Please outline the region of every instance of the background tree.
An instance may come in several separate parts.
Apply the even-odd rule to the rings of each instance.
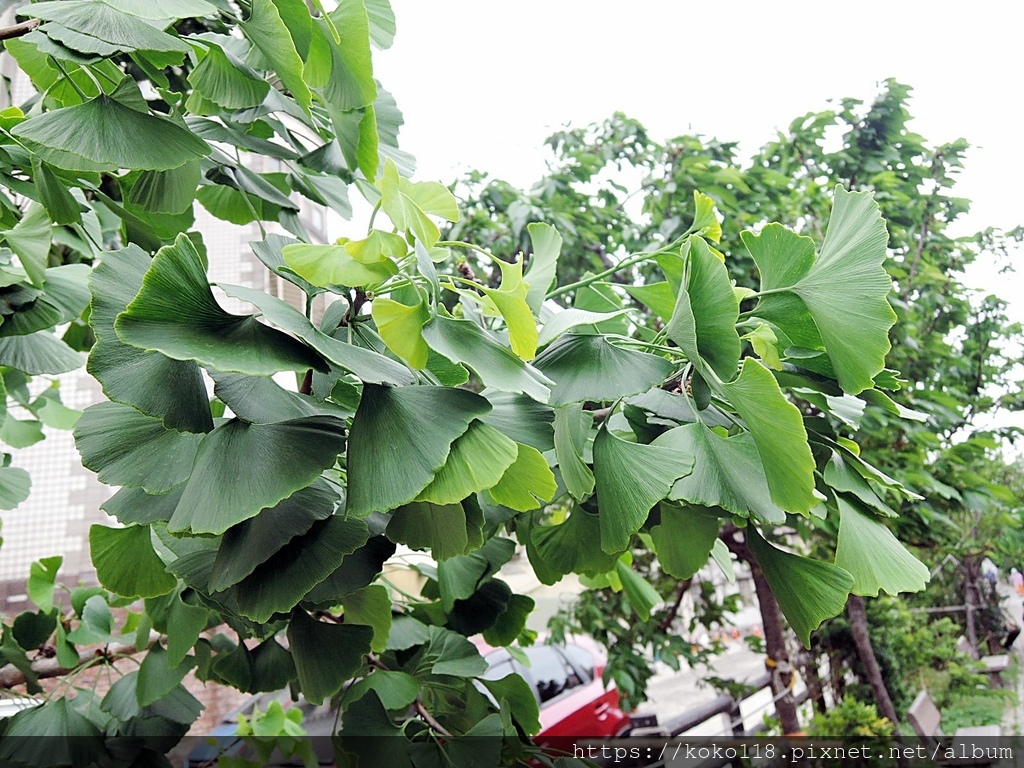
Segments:
[[[1009,322],[999,297],[975,295],[964,283],[964,269],[977,260],[995,260],[1008,269],[1007,253],[1021,237],[1020,229],[1005,234],[987,230],[968,237],[950,234],[969,204],[954,194],[955,179],[969,146],[963,139],[934,147],[908,127],[909,88],[890,80],[872,104],[844,98],[832,109],[801,116],[748,160],[740,158],[735,144],[698,136],[681,136],[659,144],[636,122],[619,113],[601,125],[559,132],[547,140],[554,153],[548,174],[526,193],[475,173],[460,183],[470,213],[452,228],[452,233],[485,241],[506,258],[528,245],[522,237],[531,221],[555,222],[568,232],[559,269],[571,279],[603,271],[625,285],[634,303],[665,320],[673,307],[671,290],[640,283],[649,273],[626,264],[624,253],[675,238],[686,226],[685,204],[696,189],[707,194],[724,214],[721,250],[738,285],[748,284],[757,267],[738,244],[739,231],[777,220],[816,238],[824,231],[831,185],[873,190],[888,224],[887,270],[895,277],[896,291],[890,300],[901,321],[891,330],[891,364],[902,372],[901,404],[872,394],[865,404],[835,399],[842,391],[806,375],[795,394],[809,428],[842,441],[841,430],[857,426],[858,454],[886,472],[863,485],[838,464],[829,464],[823,477],[834,482],[840,473],[857,484],[843,488],[883,514],[899,512],[898,529],[936,564],[968,537],[979,545],[969,548],[975,584],[985,555],[1007,562],[1021,555],[1020,544],[973,531],[1019,528],[1017,495],[993,479],[1006,474],[999,441],[1015,439],[1016,429],[992,427],[994,413],[1019,410],[1021,388],[1013,351],[1020,343],[1020,326]],[[770,319],[745,327],[750,351],[783,349],[796,339]],[[893,479],[924,498],[885,501],[877,486]],[[632,640],[624,629],[617,640],[636,650],[659,646],[659,639]],[[824,552],[833,546],[837,532],[834,522],[812,520],[825,534]],[[850,601],[859,637],[867,638],[860,599]],[[871,662],[877,699],[885,699],[879,668]],[[590,307],[611,301],[589,295],[576,299]],[[793,364],[782,363],[778,379],[787,381]],[[744,316],[753,320],[758,314],[748,301]]]

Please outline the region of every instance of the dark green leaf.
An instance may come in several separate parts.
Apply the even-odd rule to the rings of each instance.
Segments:
[[[125,528],[110,528],[100,525],[92,525],[89,535],[91,558],[101,584],[112,592],[125,597],[154,597],[165,594],[173,590],[177,582],[174,576],[166,572],[164,564],[153,549],[149,526],[136,526]]]
[[[296,609],[292,614],[287,633],[290,647],[297,671],[300,686],[307,701],[318,705],[323,699],[338,693],[362,663],[362,656],[370,652],[370,644],[374,631],[371,627],[358,625],[341,625],[318,622],[304,611]]]
[[[717,517],[664,503],[660,507],[660,523],[650,530],[660,565],[666,573],[680,580],[691,578],[707,563],[712,548],[717,538],[721,522]],[[698,458],[695,475],[701,465]]]
[[[166,696],[179,685],[191,668],[195,666],[195,659],[190,657],[178,664],[171,664],[169,655],[160,644],[151,647],[140,667],[137,684],[138,703],[144,707],[150,706]]]

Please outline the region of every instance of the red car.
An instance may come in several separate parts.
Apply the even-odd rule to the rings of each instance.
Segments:
[[[608,738],[624,735],[631,727],[631,718],[619,708],[619,695],[613,683],[606,687],[602,680],[606,659],[593,642],[585,638],[573,638],[569,643],[562,645],[536,645],[521,649],[530,661],[529,666],[524,666],[503,648],[493,648],[480,641],[475,644],[490,666],[483,678],[500,679],[514,672],[522,676],[533,690],[539,704],[541,729],[536,738],[542,744],[547,737],[573,737]]]

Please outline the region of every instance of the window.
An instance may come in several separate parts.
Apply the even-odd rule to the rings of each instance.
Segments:
[[[585,683],[578,674],[554,646],[541,646],[531,648],[526,651],[530,659],[529,675],[532,680],[541,703],[557,697],[566,691]]]

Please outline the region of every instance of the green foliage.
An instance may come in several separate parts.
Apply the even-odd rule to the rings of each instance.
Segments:
[[[841,739],[844,743],[853,742],[872,741],[880,743],[888,743],[895,733],[895,726],[887,719],[879,715],[876,707],[872,704],[865,703],[849,697],[825,714],[816,714],[808,730],[808,735],[821,738]]]
[[[592,629],[614,608],[617,618],[593,633],[613,648],[609,670],[629,703],[639,701],[651,672],[640,647],[674,665],[707,657],[668,632],[675,617],[676,586],[661,578],[655,550],[666,551],[666,572],[692,573],[710,558],[727,563],[714,537],[725,523],[744,528],[788,617],[804,641],[821,621],[840,612],[851,589],[917,587],[916,562],[904,555],[882,573],[852,575],[798,541],[768,543],[785,512],[832,524],[847,492],[875,510],[912,495],[854,451],[855,426],[882,411],[887,424],[905,412],[874,385],[897,386],[884,365],[892,323],[881,202],[860,189],[814,197],[804,213],[829,227],[812,240],[739,210],[729,186],[713,179],[646,232],[617,209],[578,225],[568,214],[591,207],[551,196],[537,207],[552,220],[518,227],[514,237],[531,255],[480,247],[480,205],[460,206],[451,190],[434,181],[412,181],[407,157],[394,146],[401,117],[373,74],[372,44],[389,44],[394,26],[388,3],[345,0],[330,14],[290,0],[255,0],[238,15],[232,3],[185,0],[163,4],[65,1],[24,6],[42,22],[7,46],[41,93],[0,132],[2,174],[22,204],[0,198],[1,359],[7,396],[43,423],[73,424],[83,462],[119,490],[106,506],[126,528],[95,528],[90,538],[101,587],[71,591],[69,608],[54,604],[56,560],[36,566],[28,592],[42,611],[4,627],[0,650],[34,691],[33,668],[20,642],[47,644],[76,671],[109,658],[77,654],[90,645],[132,644],[114,654],[142,654],[139,671],[121,679],[98,709],[83,691],[14,717],[6,732],[80,736],[89,760],[106,756],[102,737],[128,737],[153,726],[173,745],[199,713],[180,684],[185,675],[251,692],[291,687],[311,702],[340,698],[345,710],[338,750],[380,760],[358,735],[397,735],[395,761],[407,760],[406,747],[492,765],[527,758],[522,740],[538,727],[536,703],[515,680],[477,687],[487,665],[469,636],[500,643],[531,642],[525,623],[533,604],[495,576],[520,541],[543,582],[574,572],[613,591],[588,593],[579,622]],[[256,310],[229,314],[212,291],[202,234],[193,228],[196,201],[217,218],[262,228],[253,253],[306,295],[302,310],[257,289],[217,286]],[[89,366],[110,399],[77,416],[27,392],[29,377],[71,371],[89,346]],[[349,216],[349,186],[375,207],[364,238],[313,244],[297,214],[296,194]],[[430,554],[421,595],[403,594],[382,573],[398,543]],[[284,709],[274,707],[242,724],[255,737],[298,733]],[[636,163],[651,144],[625,123],[604,139]],[[6,415],[0,438],[13,447],[35,441],[39,428]],[[687,515],[701,515],[696,547],[668,552]],[[149,748],[133,740],[117,759],[143,761]],[[825,475],[839,456],[862,480]],[[8,473],[5,504],[24,495],[24,482]],[[336,299],[314,323],[313,300],[323,292]],[[294,371],[299,392],[289,392],[271,377]],[[704,619],[721,622],[728,605],[707,605]],[[59,338],[52,331],[67,322],[89,330]],[[257,173],[262,156],[278,160],[281,172]],[[665,202],[658,190],[644,204],[649,213]],[[592,162],[576,175],[590,182],[599,168]],[[212,404],[202,384],[204,371],[215,382]],[[266,235],[264,221],[296,236]],[[764,363],[748,353],[751,329]],[[31,765],[39,755],[4,754]],[[581,244],[601,263],[583,263]]]

